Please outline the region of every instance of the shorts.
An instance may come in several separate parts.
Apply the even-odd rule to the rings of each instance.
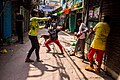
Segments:
[[[92,48],[90,48],[90,50],[88,54],[88,58],[90,61],[93,60],[93,57],[96,52],[96,56],[94,57],[96,57],[96,61],[100,63],[101,63],[103,58],[104,50],[100,50]]]

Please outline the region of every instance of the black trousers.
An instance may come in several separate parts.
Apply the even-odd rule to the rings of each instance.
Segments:
[[[18,42],[23,42],[23,32],[22,23],[23,22],[19,21],[17,22],[16,23],[16,31],[18,38]]]
[[[28,53],[27,58],[30,58],[31,55],[34,50],[35,50],[36,56],[37,58],[35,59],[40,59],[39,54],[39,50],[40,48],[37,36],[30,36],[29,34],[29,38],[31,42],[32,47],[31,48]]]
[[[23,42],[23,33],[18,33],[18,42]]]

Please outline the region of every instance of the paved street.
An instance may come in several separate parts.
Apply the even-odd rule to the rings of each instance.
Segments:
[[[71,47],[71,43],[74,42],[75,42],[74,37],[64,33],[65,32],[60,32],[59,35],[59,39],[65,49],[66,50],[64,55],[61,55],[58,46],[55,45],[57,44],[51,44],[52,51],[50,53],[46,53],[46,47],[44,47],[43,42],[44,44],[44,40],[43,38],[39,38],[40,46],[41,44],[40,51],[40,58],[44,61],[42,62],[25,63],[25,59],[28,51],[31,46],[30,42],[28,38],[29,37],[25,37],[25,43],[23,44],[11,44],[10,46],[6,46],[8,53],[2,54],[0,56],[0,80],[112,80],[112,78],[111,78],[104,73],[105,72],[97,73],[87,71],[84,69],[85,67],[88,63],[87,61],[82,62],[82,61],[83,60],[76,56],[69,56],[69,51],[70,51],[73,49],[69,47]],[[47,30],[45,29],[44,29],[40,31],[39,34],[47,34]],[[35,60],[36,58],[35,53],[33,53],[31,57],[31,59]],[[69,50],[70,48],[71,50]],[[79,54],[78,56],[80,56]]]

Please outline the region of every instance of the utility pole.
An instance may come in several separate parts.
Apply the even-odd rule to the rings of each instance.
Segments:
[[[45,4],[45,0],[44,1],[44,6]]]

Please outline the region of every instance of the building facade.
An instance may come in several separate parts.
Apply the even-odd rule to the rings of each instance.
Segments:
[[[120,65],[117,64],[120,64],[120,45],[119,41],[120,37],[120,31],[119,33],[120,27],[120,12],[119,8],[120,8],[119,4],[120,4],[119,0],[113,1],[115,0],[103,0],[101,4],[102,4],[101,7],[101,19],[103,15],[110,15],[112,18],[112,23],[110,28],[111,28],[109,37],[108,38],[106,52],[105,60],[106,70],[110,72],[113,76],[114,78],[119,80],[120,78],[119,79],[120,73]]]
[[[0,38],[1,38],[5,41],[10,38],[14,35],[16,35],[16,15],[15,13],[17,9],[18,13],[19,11],[22,16],[23,14],[24,20],[22,26],[23,24],[23,31],[24,33],[28,31],[29,29],[30,12],[31,10],[34,6],[35,5],[37,4],[35,0],[28,0],[30,1],[26,0],[22,1],[24,0],[0,0]]]

